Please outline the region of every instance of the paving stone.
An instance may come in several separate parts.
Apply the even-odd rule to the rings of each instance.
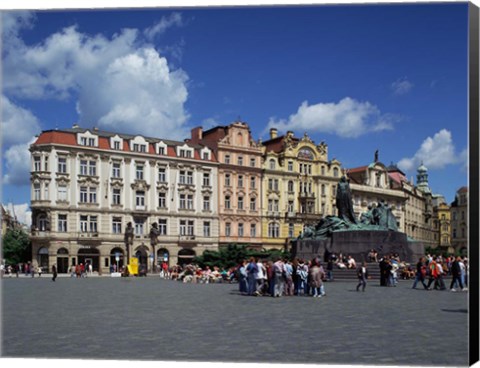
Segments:
[[[401,281],[396,288],[379,287],[377,281],[370,282],[365,293],[355,291],[356,282],[338,281],[325,284],[327,296],[322,298],[300,297],[249,297],[240,295],[236,284],[185,284],[156,277],[138,278],[114,278],[100,277],[81,279],[59,278],[56,282],[43,278],[14,278],[2,280],[2,318],[3,336],[2,355],[6,357],[20,357],[202,361],[261,362],[356,364],[465,366],[468,361],[468,293],[460,292],[412,290],[410,281]]]

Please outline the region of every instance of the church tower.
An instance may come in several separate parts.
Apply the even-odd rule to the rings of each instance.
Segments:
[[[418,166],[417,173],[417,186],[422,192],[427,193],[431,193],[428,182],[428,169],[424,166],[423,161],[419,167]]]

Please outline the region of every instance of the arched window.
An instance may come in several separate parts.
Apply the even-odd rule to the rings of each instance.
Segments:
[[[195,256],[196,255],[194,250],[190,249],[184,249],[186,248],[182,249],[178,252],[178,264],[181,265],[188,264],[192,262]]]
[[[241,132],[240,131],[237,135],[237,145],[238,145],[242,146],[243,144],[243,136]]]
[[[41,267],[44,272],[48,272],[49,270],[49,253],[47,248],[45,247],[43,247],[38,250],[38,255],[37,259],[39,267]]]
[[[339,172],[338,168],[335,167],[333,170],[333,175],[334,177],[338,177],[339,176]]]
[[[165,262],[169,265],[170,256],[169,255],[169,251],[165,248],[161,248],[157,250],[157,265],[160,266]]]
[[[274,170],[276,167],[275,161],[274,159],[270,159],[269,162],[269,169]]]

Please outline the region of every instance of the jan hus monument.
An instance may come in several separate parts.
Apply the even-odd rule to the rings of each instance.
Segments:
[[[398,231],[397,222],[391,210],[382,199],[374,207],[370,206],[368,211],[363,213],[358,220],[354,214],[350,184],[344,175],[337,185],[336,204],[338,215],[324,217],[313,227],[306,227],[303,232],[292,244],[292,253],[295,258],[310,259],[317,256],[328,258],[329,254],[337,253],[349,254],[358,261],[367,260],[367,255],[371,249],[376,249],[380,256],[392,253],[398,253],[401,259],[412,263],[424,254],[423,246],[408,239],[405,233]]]

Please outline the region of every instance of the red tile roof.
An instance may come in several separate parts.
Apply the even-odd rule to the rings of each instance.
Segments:
[[[82,133],[82,131],[74,132],[76,131],[64,131],[53,130],[49,131],[43,131],[33,144],[34,145],[55,144],[71,146],[78,146],[76,134]],[[105,150],[112,150],[110,146],[110,138],[107,136],[102,136],[97,134],[98,138],[98,149]],[[167,157],[177,157],[176,147],[175,144],[179,144],[182,142],[164,141],[167,145]],[[200,152],[202,145],[194,147],[194,159],[202,161]],[[155,143],[147,142],[148,146],[148,154],[157,156],[155,148]],[[131,152],[129,143],[129,139],[123,138],[123,146],[122,148],[123,152]],[[210,157],[210,162],[217,162],[217,157],[212,151]]]

